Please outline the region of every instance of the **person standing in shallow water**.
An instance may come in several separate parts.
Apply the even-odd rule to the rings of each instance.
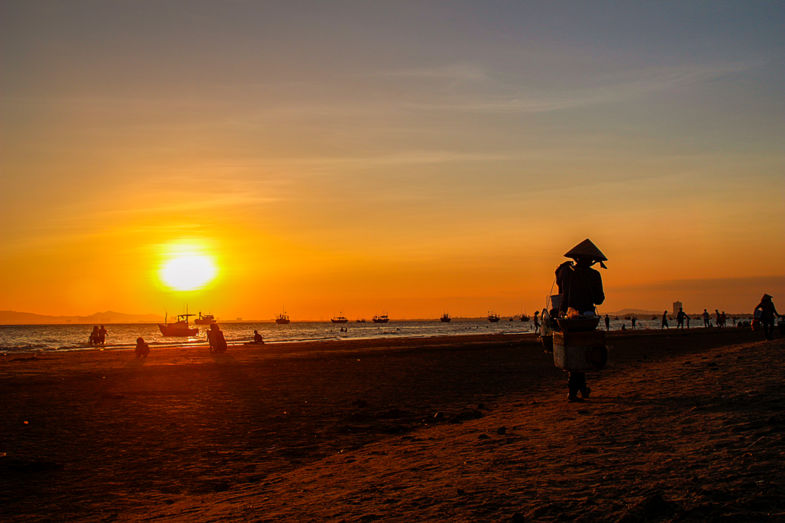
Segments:
[[[708,309],[704,309],[702,316],[703,317],[704,327],[707,328],[711,326],[710,323],[710,316],[707,310]]]
[[[605,325],[606,327],[606,331],[609,331],[610,323],[610,319],[608,314],[606,314],[604,318]]]
[[[534,316],[533,314],[534,330],[534,334],[538,334],[540,330],[540,324],[539,311],[535,311]]]
[[[94,326],[89,337],[89,345],[94,346],[98,345],[100,339],[99,330],[98,326]]]
[[[777,312],[772,299],[773,297],[767,294],[764,294],[759,304],[755,308],[755,313],[759,312],[760,318],[764,331],[765,338],[768,340],[772,339],[772,334],[774,326],[774,321],[775,317],[782,317]]]
[[[667,310],[665,310],[662,316],[662,323],[661,327],[664,329],[669,327],[668,319],[668,315]]]

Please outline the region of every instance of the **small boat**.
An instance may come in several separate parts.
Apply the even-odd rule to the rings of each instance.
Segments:
[[[290,318],[285,312],[281,314],[276,318],[275,322],[280,325],[283,324],[289,324],[290,322]]]
[[[199,325],[210,325],[217,322],[213,314],[207,314],[203,315],[199,311],[199,317],[194,320],[194,324]]]
[[[356,323],[366,323],[366,320],[363,318],[359,319],[358,320],[357,318]]]
[[[373,317],[372,321],[375,323],[387,323],[389,322],[389,318],[387,314],[383,314],[381,315],[377,315]]]
[[[347,323],[348,319],[344,316],[340,315],[335,317],[331,318],[331,322],[335,324],[340,324]]]
[[[444,323],[447,323],[451,321],[451,317],[446,313],[445,313],[440,317],[440,321]]]
[[[173,323],[168,323],[166,315],[164,323],[158,325],[159,328],[163,336],[170,337],[187,337],[196,336],[199,331],[198,327],[190,327],[187,319],[191,316],[196,316],[187,312],[177,316],[177,321]]]
[[[488,318],[489,322],[495,323],[500,321],[500,316],[497,315],[497,314],[490,312],[489,311]]]

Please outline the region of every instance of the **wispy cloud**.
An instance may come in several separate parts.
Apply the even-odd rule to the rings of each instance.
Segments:
[[[605,75],[583,88],[562,89],[556,88],[549,93],[535,92],[519,89],[503,94],[485,94],[455,95],[450,102],[420,103],[405,104],[412,109],[442,111],[486,112],[524,112],[536,113],[562,110],[583,106],[614,102],[699,84],[747,71],[761,66],[763,63],[729,63],[709,65],[688,65],[640,69]]]

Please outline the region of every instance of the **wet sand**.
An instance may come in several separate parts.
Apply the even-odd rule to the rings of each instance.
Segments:
[[[747,330],[612,333],[610,368],[589,377],[593,398],[581,404],[567,404],[565,378],[530,335],[307,343],[236,348],[218,357],[201,348],[155,350],[145,362],[137,362],[129,350],[0,357],[0,390],[4,413],[0,420],[0,515],[4,519],[325,519],[619,519],[785,518],[785,483],[779,478],[783,460],[785,348],[782,338],[766,343]]]

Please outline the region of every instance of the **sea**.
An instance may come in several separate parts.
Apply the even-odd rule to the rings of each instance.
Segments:
[[[254,330],[258,330],[263,336],[265,343],[289,343],[293,342],[361,339],[432,337],[450,335],[505,334],[522,334],[535,332],[533,321],[524,322],[519,319],[502,318],[498,323],[491,323],[485,318],[466,319],[455,318],[447,324],[437,320],[425,320],[397,321],[393,319],[387,324],[359,323],[334,324],[330,322],[295,322],[285,325],[279,325],[273,322],[237,322],[220,324],[229,345],[239,345],[252,340]],[[0,325],[0,354],[31,352],[73,351],[94,349],[87,343],[93,325]],[[108,332],[105,350],[134,348],[137,338],[141,337],[152,346],[161,348],[192,345],[196,346],[207,344],[206,327],[202,327],[198,336],[187,338],[163,337],[155,323],[111,324],[106,326]],[[660,319],[637,319],[637,329],[660,328]],[[611,320],[610,330],[630,329],[630,321],[620,317]],[[702,321],[696,318],[691,321],[690,328],[703,328]],[[675,329],[675,320],[669,324]]]

